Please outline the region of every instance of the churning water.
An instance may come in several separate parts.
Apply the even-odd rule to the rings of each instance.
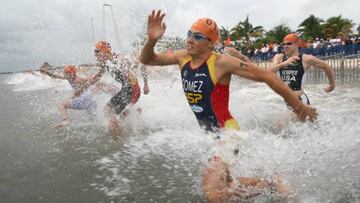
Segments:
[[[60,121],[57,111],[56,105],[72,93],[68,83],[30,74],[18,74],[7,76],[1,76],[0,127],[0,192],[1,202],[203,202],[201,195],[201,176],[202,170],[211,154],[217,149],[212,135],[205,135],[199,128],[182,92],[179,74],[175,67],[173,71],[168,70],[161,74],[150,78],[150,95],[143,95],[133,109],[142,108],[141,115],[134,109],[129,116],[120,122],[124,132],[118,142],[113,142],[106,128],[106,120],[103,113],[103,107],[111,96],[101,93],[95,96],[98,102],[97,117],[92,116],[86,112],[70,110],[71,126],[63,129],[53,129],[54,124]],[[222,146],[231,148],[235,141],[240,150],[238,157],[230,157],[232,175],[268,177],[273,174],[284,174],[289,178],[303,202],[360,202],[360,86],[338,86],[334,92],[328,94],[323,91],[324,85],[306,85],[305,89],[313,105],[317,108],[320,115],[315,123],[294,123],[283,129],[276,129],[276,123],[279,115],[287,109],[284,102],[264,84],[245,82],[234,77],[232,82],[230,96],[230,110],[241,126],[241,131],[232,135],[223,135],[231,144]],[[267,203],[272,197],[260,196],[251,201]]]

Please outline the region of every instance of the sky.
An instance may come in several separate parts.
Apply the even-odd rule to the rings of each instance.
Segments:
[[[196,19],[203,17],[210,17],[217,21],[218,25],[230,29],[239,22],[244,20],[248,14],[251,23],[255,26],[259,25],[268,30],[280,24],[285,24],[295,31],[301,22],[312,14],[325,20],[330,17],[340,15],[353,21],[357,27],[360,23],[359,0],[304,0],[298,1],[290,0],[194,0],[68,0],[0,0],[0,72],[36,69],[45,61],[53,65],[74,64],[83,64],[95,62],[93,51],[94,42],[104,38],[110,41],[114,50],[129,53],[135,49],[130,45],[137,40],[140,34],[145,32],[148,14],[154,9],[160,9],[166,12],[165,22],[167,26],[165,35],[174,37],[176,36],[184,38],[187,30]],[[103,30],[103,11],[105,11],[105,36]],[[110,5],[103,7],[104,3]]]

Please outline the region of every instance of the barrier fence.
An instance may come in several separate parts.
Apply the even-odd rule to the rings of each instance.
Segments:
[[[334,73],[334,77],[337,83],[343,84],[358,83],[360,82],[360,54],[350,55],[345,56],[344,54],[335,55],[324,57],[318,57],[330,65],[333,69]],[[327,83],[328,81],[325,71],[321,69],[314,67],[310,67],[306,72],[306,81],[314,84],[321,83]],[[266,61],[256,62],[259,67],[266,68],[270,66],[272,62],[270,59]]]
[[[340,45],[327,47],[313,48],[301,48],[300,47],[299,52],[305,54],[310,54],[319,57],[323,57],[337,55],[343,55],[348,56],[353,55],[360,54],[360,44],[356,43],[358,44]],[[264,61],[272,59],[276,53],[278,53],[283,52],[283,48],[281,45],[278,50],[278,52],[270,51],[263,53],[258,53],[248,57],[250,57],[252,61]]]

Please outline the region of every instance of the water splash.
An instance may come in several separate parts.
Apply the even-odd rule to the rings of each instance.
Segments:
[[[332,94],[324,94],[322,85],[309,85],[304,88],[312,103],[321,115],[315,123],[294,123],[283,129],[277,129],[275,124],[279,114],[287,109],[281,98],[273,93],[264,84],[246,83],[235,78],[231,87],[230,112],[240,122],[242,130],[224,139],[229,141],[230,145],[223,145],[228,151],[221,153],[230,154],[234,145],[239,147],[239,156],[226,155],[231,165],[231,171],[234,176],[258,176],[268,178],[275,174],[284,174],[290,179],[303,202],[355,202],[359,200],[360,170],[359,159],[360,155],[358,134],[360,134],[359,121],[360,112],[358,95],[359,87],[339,86]],[[146,96],[142,95],[136,107],[144,109],[140,115],[134,111],[120,123],[126,133],[119,143],[109,151],[98,145],[96,149],[102,151],[99,158],[91,164],[97,172],[91,185],[95,190],[104,194],[112,201],[201,201],[201,178],[202,170],[213,153],[219,150],[212,136],[204,134],[199,128],[182,92],[181,83],[176,74],[172,74],[168,71],[164,71],[150,80],[151,94]],[[14,86],[14,90],[34,93],[38,92],[38,87],[47,88],[51,83],[42,83],[42,79],[34,80],[30,76],[18,75],[17,79],[9,77],[6,83]],[[73,140],[86,138],[86,133],[91,131],[91,125],[75,122],[71,129],[59,132],[77,133],[77,135],[65,137],[69,145]],[[46,111],[49,116],[56,116],[55,102],[62,98],[53,98],[45,102],[41,98],[31,105]],[[95,128],[102,128],[92,133],[89,140],[106,139],[110,142],[110,138],[103,135],[106,130],[105,120]],[[89,154],[95,150],[86,145],[79,150]],[[73,111],[72,116],[82,118],[87,116]],[[109,98],[99,96],[103,99],[103,106]],[[46,103],[53,103],[53,106],[42,107]],[[68,90],[62,90],[61,95],[66,95]],[[268,201],[260,198],[255,201]]]

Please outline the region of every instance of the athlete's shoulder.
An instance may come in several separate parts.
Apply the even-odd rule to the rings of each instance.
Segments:
[[[309,59],[313,58],[317,58],[316,57],[310,54],[301,54],[303,58]]]
[[[303,54],[302,58],[302,62],[305,69],[306,69],[311,66],[320,67],[324,66],[324,64],[326,64],[323,60],[318,58],[315,56],[311,55],[307,55]]]
[[[185,64],[191,60],[191,56],[189,55],[187,50],[180,50],[175,52],[174,53],[175,57],[178,62],[178,63],[180,66],[181,69]]]
[[[177,60],[181,60],[188,57],[189,55],[187,50],[183,49],[181,50],[179,50],[172,53]]]
[[[217,76],[221,77],[222,73],[226,74],[230,74],[237,70],[240,66],[240,64],[245,63],[246,63],[235,57],[227,55],[221,54],[217,54],[215,59],[214,60],[214,65],[215,63],[214,69],[216,69]]]
[[[319,60],[319,59],[312,55],[308,54],[302,54],[302,60],[306,62],[309,62]]]
[[[284,57],[284,53],[279,53],[275,54],[274,58],[275,57]]]
[[[216,53],[211,53],[213,54],[209,57],[214,57],[216,60],[216,66],[223,66],[230,62],[234,60],[240,60],[232,56]]]

